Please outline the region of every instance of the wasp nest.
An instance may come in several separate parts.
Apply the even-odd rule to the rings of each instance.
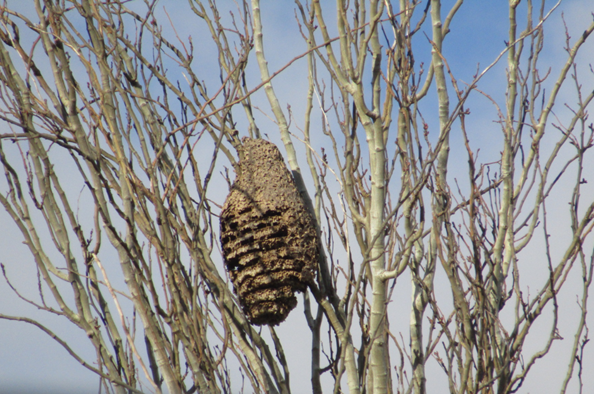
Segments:
[[[221,215],[221,242],[227,268],[244,311],[252,323],[259,325],[265,324],[276,325],[284,320],[297,303],[294,291],[305,291],[308,283],[313,279],[318,257],[317,235],[313,219],[307,210],[301,197],[277,147],[272,143],[259,139],[243,138],[243,157],[240,161],[237,170],[238,175],[225,202]]]

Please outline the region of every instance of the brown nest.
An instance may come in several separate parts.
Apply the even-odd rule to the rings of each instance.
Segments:
[[[318,260],[318,241],[314,220],[308,211],[278,148],[272,143],[259,139],[243,138],[243,156],[238,165],[237,171],[238,175],[225,202],[221,215],[221,242],[227,269],[244,311],[253,325],[277,325],[284,320],[297,303],[295,291],[305,291],[309,282],[313,280]]]

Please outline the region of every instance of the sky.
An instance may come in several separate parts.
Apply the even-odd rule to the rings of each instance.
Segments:
[[[0,320],[0,394],[25,392],[96,393],[99,378],[79,364],[56,342],[33,326],[23,323]],[[454,75],[461,81],[470,82],[477,71],[481,71],[495,59],[505,47],[507,36],[507,7],[504,1],[467,1],[457,13],[445,42],[443,52]],[[306,49],[296,25],[293,2],[263,1],[261,8],[264,27],[265,49],[271,73],[282,67]],[[543,69],[550,68],[552,76],[558,72],[564,61],[564,17],[571,37],[577,37],[591,21],[594,4],[589,0],[570,0],[563,2],[546,23],[546,45],[542,57]],[[561,335],[566,337],[551,349],[552,357],[538,364],[521,389],[520,393],[557,392],[565,369],[568,359],[567,350],[575,320],[577,290],[570,290],[560,295],[562,302],[569,307],[560,324]],[[36,273],[32,258],[6,212],[0,208],[0,262],[6,266],[7,275],[24,295],[35,297],[37,290],[35,283]],[[302,333],[308,331],[303,318],[302,299],[299,305],[277,331],[281,340],[287,344],[288,363],[292,372],[293,393],[309,392],[309,338],[301,339]],[[94,360],[94,351],[83,332],[72,328],[70,323],[58,317],[40,313],[36,308],[19,300],[4,282],[0,280],[0,313],[39,319],[69,341],[80,355],[88,360]],[[483,163],[498,158],[499,126],[496,122],[497,114],[491,102],[479,94],[474,94],[470,103],[471,114],[467,120],[467,128],[473,132],[473,147],[481,149],[479,154]],[[185,9],[185,3],[161,0],[156,7],[175,17],[175,28],[180,37],[192,36],[197,49],[195,71],[213,79],[211,90],[219,79],[209,67],[215,51],[200,39],[206,32]],[[299,136],[300,121],[303,117],[306,83],[307,71],[305,58],[297,61],[272,81],[283,109],[290,105],[294,115],[293,133]],[[410,291],[405,274],[399,281],[393,299],[405,301],[390,304],[391,316],[405,316],[391,328],[407,337]],[[489,73],[480,84],[481,90],[488,92],[500,105],[505,99],[505,57]],[[259,91],[253,97],[255,105],[262,111],[255,111],[258,127],[280,146],[280,140],[263,92]],[[466,166],[466,154],[461,143],[452,143],[451,177],[463,177]],[[578,60],[583,85],[591,88],[594,84],[594,78],[587,65],[594,51],[591,41]],[[553,206],[550,226],[553,232],[567,226],[566,206]],[[426,22],[417,38],[419,48],[426,49],[417,55],[417,62],[430,62],[425,35],[431,36],[430,25]],[[429,124],[436,125],[437,103],[431,97],[426,100],[424,110]],[[535,289],[548,273],[528,271],[530,276],[527,280]],[[33,13],[23,1],[9,0],[7,5],[28,13]],[[436,378],[429,381],[429,392],[438,392],[445,379]],[[521,259],[530,265],[530,252],[537,256],[542,245],[535,243],[534,250],[526,250]],[[542,336],[536,335],[525,347],[535,349],[542,347]],[[555,113],[559,120],[567,119],[569,108],[558,106]],[[447,286],[440,286],[440,276],[435,291],[443,297],[449,297]],[[74,194],[80,189],[80,180],[73,176],[69,186]],[[563,90],[560,102],[571,102],[573,98],[569,90]],[[69,173],[66,160],[56,157],[57,164],[64,164],[61,170],[65,177]],[[594,377],[587,376],[585,393],[594,389]],[[250,75],[257,75],[256,59],[250,58]],[[165,15],[161,13],[161,22],[166,32],[172,32]],[[558,238],[554,253],[561,253],[565,239]],[[443,1],[443,16],[455,1]],[[594,362],[594,353],[589,352],[585,361],[590,367]],[[434,363],[427,368],[436,375],[441,373]],[[584,191],[593,195],[593,179]],[[579,275],[572,275],[568,280],[579,284]],[[3,178],[0,182],[0,192],[5,190],[6,182]],[[453,142],[461,142],[460,134],[454,133]],[[543,322],[542,327],[544,336],[550,324]],[[312,143],[322,145],[328,142],[320,138]],[[219,192],[224,199],[225,187],[219,187]],[[0,131],[5,132],[6,125],[0,122]],[[545,7],[549,8],[555,3],[547,0]],[[305,380],[308,386],[301,386],[300,380]],[[332,20],[333,14],[329,12],[326,19]],[[245,120],[238,119],[239,125],[245,125]],[[590,327],[594,321],[589,317]]]

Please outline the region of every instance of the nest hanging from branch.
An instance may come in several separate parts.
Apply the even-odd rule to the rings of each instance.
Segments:
[[[295,291],[305,291],[309,282],[313,280],[318,260],[318,243],[315,225],[277,147],[272,143],[259,139],[243,138],[243,157],[240,161],[237,170],[238,175],[225,202],[220,218],[222,247],[227,269],[244,311],[252,323],[258,325],[268,324],[277,325],[284,320],[297,303]]]

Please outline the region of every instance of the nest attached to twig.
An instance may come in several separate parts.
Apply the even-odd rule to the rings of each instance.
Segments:
[[[295,291],[305,291],[309,282],[314,278],[319,254],[317,234],[314,221],[310,215],[278,148],[272,143],[259,139],[243,138],[243,156],[238,165],[237,171],[238,175],[225,202],[220,218],[222,247],[227,269],[244,311],[252,323],[258,325],[268,324],[276,325],[285,320],[290,311],[297,305]]]

